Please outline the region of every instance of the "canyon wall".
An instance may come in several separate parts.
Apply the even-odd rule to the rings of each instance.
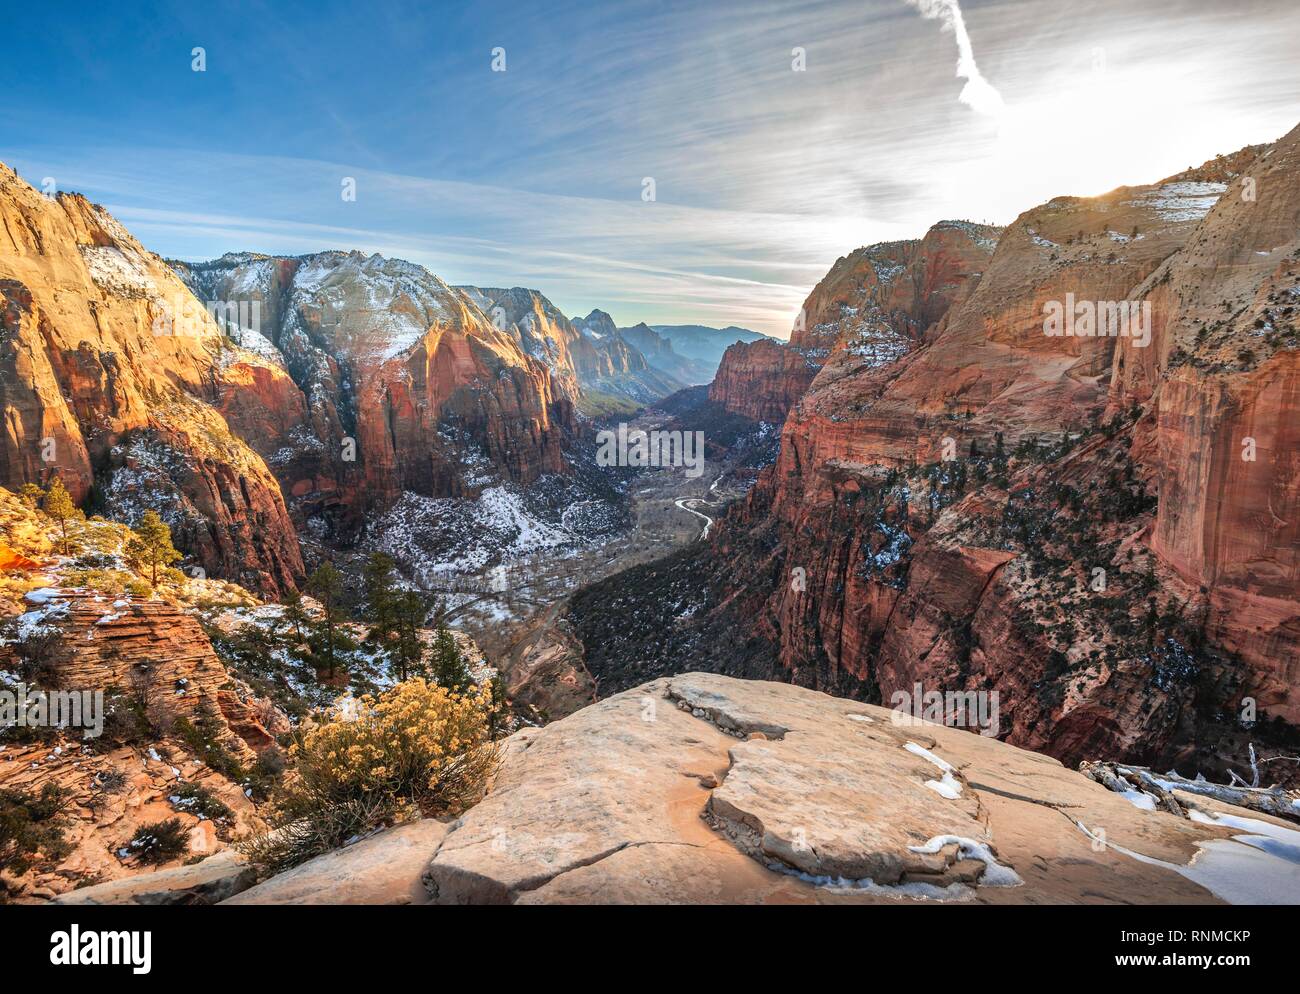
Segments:
[[[713,555],[736,558],[726,601],[764,604],[744,623],[775,647],[781,668],[796,682],[883,699],[915,688],[999,691],[1004,738],[1072,761],[1102,754],[1215,766],[1242,752],[1252,726],[1233,721],[1246,698],[1282,722],[1300,722],[1300,611],[1296,324],[1300,174],[1295,131],[1268,149],[1247,150],[1149,186],[1125,187],[1096,198],[1058,198],[1027,212],[1000,234],[990,258],[961,260],[945,277],[942,251],[918,265],[915,250],[890,243],[843,258],[810,299],[799,347],[817,350],[821,368],[786,417],[778,460],[714,532]],[[1133,336],[1048,335],[1047,315],[1068,300],[1137,307]],[[741,407],[759,377],[736,348],[719,372],[718,399]],[[1254,179],[1254,200],[1240,196],[1246,176]]]
[[[181,547],[207,570],[269,593],[292,587],[303,571],[296,536],[274,477],[261,457],[233,429],[218,408],[247,413],[264,406],[263,396],[289,403],[258,418],[292,422],[296,415],[289,378],[252,352],[227,345],[213,321],[197,307],[187,289],[161,260],[147,251],[102,208],[77,195],[43,196],[5,167],[0,167],[0,321],[0,403],[4,426],[0,444],[0,484],[14,489],[58,475],[78,502],[133,521],[145,507],[155,507],[173,527]]]

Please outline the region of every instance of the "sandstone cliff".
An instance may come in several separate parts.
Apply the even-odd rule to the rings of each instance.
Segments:
[[[42,196],[6,167],[0,167],[0,315],[0,398],[5,428],[0,444],[0,484],[13,488],[59,475],[77,501],[86,502],[93,492],[109,513],[133,519],[150,506],[171,523],[181,546],[205,569],[270,593],[293,586],[303,569],[294,532],[278,488],[262,458],[240,437],[251,421],[294,419],[289,377],[256,354],[230,344],[169,267],[145,249],[102,208],[77,195]],[[267,397],[280,407],[266,410]]]
[[[405,490],[428,496],[463,496],[477,492],[484,462],[502,478],[527,485],[546,473],[568,473],[563,442],[575,431],[572,364],[549,362],[544,330],[573,331],[549,321],[549,304],[537,300],[537,333],[526,344],[516,324],[502,317],[499,328],[479,305],[490,303],[483,293],[452,288],[417,264],[358,253],[328,252],[294,259],[235,253],[206,264],[175,264],[193,290],[205,300],[257,301],[263,326],[248,337],[293,379],[304,420],[258,438],[299,517],[320,519],[337,539],[354,537],[366,511],[388,509]]]
[[[1059,198],[1022,216],[1002,234],[982,276],[923,336],[924,345],[889,362],[844,370],[842,334],[822,342],[830,360],[786,421],[779,460],[718,532],[714,549],[723,557],[765,535],[763,574],[779,577],[755,623],[797,681],[882,696],[922,686],[1000,691],[1009,740],[1074,761],[1100,754],[1184,763],[1191,772],[1245,762],[1244,738],[1270,733],[1236,718],[1249,703],[1295,724],[1300,596],[1297,551],[1295,287],[1300,206],[1299,130],[1241,169],[1255,180],[1256,199],[1199,176],[1122,189],[1097,199]],[[1069,294],[1078,300],[1150,302],[1150,346],[1120,337],[1047,336],[1044,306]],[[760,587],[743,578],[738,587],[760,597]]]
[[[760,420],[780,422],[825,366],[832,367],[828,379],[892,363],[920,343],[925,332],[978,282],[1002,229],[955,220],[936,224],[921,240],[869,245],[839,259],[808,296],[795,323],[788,346],[763,341],[729,347],[710,389],[710,397],[730,411]]]

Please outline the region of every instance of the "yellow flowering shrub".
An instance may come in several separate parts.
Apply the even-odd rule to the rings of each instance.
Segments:
[[[330,721],[302,730],[290,748],[292,771],[276,801],[276,830],[245,847],[253,861],[276,871],[336,847],[380,824],[419,813],[430,815],[458,813],[481,799],[497,761],[497,748],[490,735],[491,696],[474,688],[460,695],[416,677],[377,696],[349,699]]]

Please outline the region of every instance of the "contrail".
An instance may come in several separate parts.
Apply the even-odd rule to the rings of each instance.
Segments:
[[[959,54],[956,71],[957,77],[967,80],[958,99],[977,112],[999,117],[1005,112],[1005,105],[1000,93],[983,76],[976,63],[970,38],[957,0],[904,0],[911,6],[915,7],[925,19],[941,19],[943,30],[954,32]]]

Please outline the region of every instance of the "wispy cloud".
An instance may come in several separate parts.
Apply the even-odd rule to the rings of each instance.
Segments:
[[[202,259],[240,248],[285,254],[350,247],[411,258],[453,283],[536,286],[570,315],[601,306],[621,322],[734,323],[786,335],[805,295],[838,257],[870,242],[920,235],[942,217],[1005,222],[1046,199],[1146,181],[1290,129],[1300,105],[1299,6],[1291,0],[1237,0],[1230,8],[1193,1],[966,0],[962,7],[936,0],[742,0],[719,6],[676,0],[636,0],[594,8],[584,0],[467,6],[453,18],[414,4],[395,15],[359,19],[347,5],[318,0],[309,16],[240,17],[233,8],[189,5],[182,25],[153,17],[146,44],[112,18],[47,20],[23,7],[11,13],[14,34],[25,38],[5,66],[12,94],[0,107],[0,159],[108,203],[156,252]],[[210,72],[189,72],[189,48],[207,42]],[[490,72],[490,50],[500,44],[509,50],[509,72]],[[47,69],[68,48],[83,53],[52,78]],[[934,22],[953,32],[960,83],[954,83],[952,52]],[[357,202],[339,199],[343,176],[357,179]],[[641,201],[641,180],[656,179],[657,202]],[[795,46],[806,50],[806,72],[791,68]],[[1092,71],[1095,48],[1105,49],[1104,72]],[[98,71],[105,59],[123,71]]]
[[[943,30],[954,34],[958,50],[956,75],[968,81],[959,94],[959,100],[977,112],[996,117],[1001,116],[1006,108],[1001,94],[985,79],[976,62],[971,41],[962,12],[956,0],[904,0],[919,10],[924,18],[941,20]]]

